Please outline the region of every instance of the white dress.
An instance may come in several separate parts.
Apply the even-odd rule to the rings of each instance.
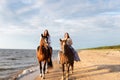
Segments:
[[[72,50],[74,54],[74,60],[76,61],[80,61],[80,58],[79,58],[78,54],[72,46],[73,42],[72,44],[72,40],[73,39],[69,38],[67,40],[67,45],[69,45],[69,46]]]

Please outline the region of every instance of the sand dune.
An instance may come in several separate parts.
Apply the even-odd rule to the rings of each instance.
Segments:
[[[120,80],[120,51],[118,50],[81,50],[80,52],[79,50],[79,55],[81,59],[81,62],[75,62],[74,67],[75,65],[74,69],[74,73],[72,74],[70,74],[70,80]],[[45,80],[61,80],[62,73],[61,66],[56,60],[54,63],[54,68],[48,71],[50,72],[46,74]],[[30,74],[26,76],[25,76],[19,80],[41,80],[41,77],[39,77],[39,67],[37,71]]]

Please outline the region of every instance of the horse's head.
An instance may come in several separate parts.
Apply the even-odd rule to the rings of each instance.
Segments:
[[[42,33],[41,36],[40,46],[44,46],[46,49],[48,46],[48,37],[44,36],[43,35]]]
[[[60,39],[60,43],[62,52],[65,53],[65,49],[67,44],[67,40],[64,40]]]

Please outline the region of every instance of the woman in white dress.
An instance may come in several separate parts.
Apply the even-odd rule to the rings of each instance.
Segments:
[[[48,68],[54,67],[53,66],[52,59],[52,48],[50,44],[51,44],[51,42],[50,35],[47,29],[46,29],[43,34],[43,36],[47,37],[48,41],[48,47],[49,55],[48,64],[47,62]]]
[[[72,40],[67,32],[64,34],[64,40],[67,40],[67,45],[69,45],[70,49],[73,51],[74,55],[74,60],[76,61],[80,61],[80,59],[77,52],[75,50],[72,46],[73,43]]]

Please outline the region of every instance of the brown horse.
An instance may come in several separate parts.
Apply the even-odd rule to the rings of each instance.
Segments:
[[[66,65],[67,73],[66,71],[67,75],[66,73],[66,79],[68,80],[69,78],[69,69],[71,65],[72,70],[72,74],[73,72],[74,58],[74,55],[69,46],[66,44],[67,40],[61,40],[60,38],[61,48],[62,51],[59,51],[60,61],[60,62],[62,65],[62,72],[63,70],[62,80],[64,80],[65,77],[64,76],[65,72],[64,74],[65,69],[65,65]]]
[[[48,38],[46,37],[41,34],[41,37],[40,46],[37,47],[37,49],[36,53],[39,64],[40,68],[40,75],[44,80],[45,77],[46,65],[48,62],[50,56],[49,55],[48,42]],[[42,61],[44,64],[42,68]],[[43,70],[43,74],[42,76],[42,72]]]

